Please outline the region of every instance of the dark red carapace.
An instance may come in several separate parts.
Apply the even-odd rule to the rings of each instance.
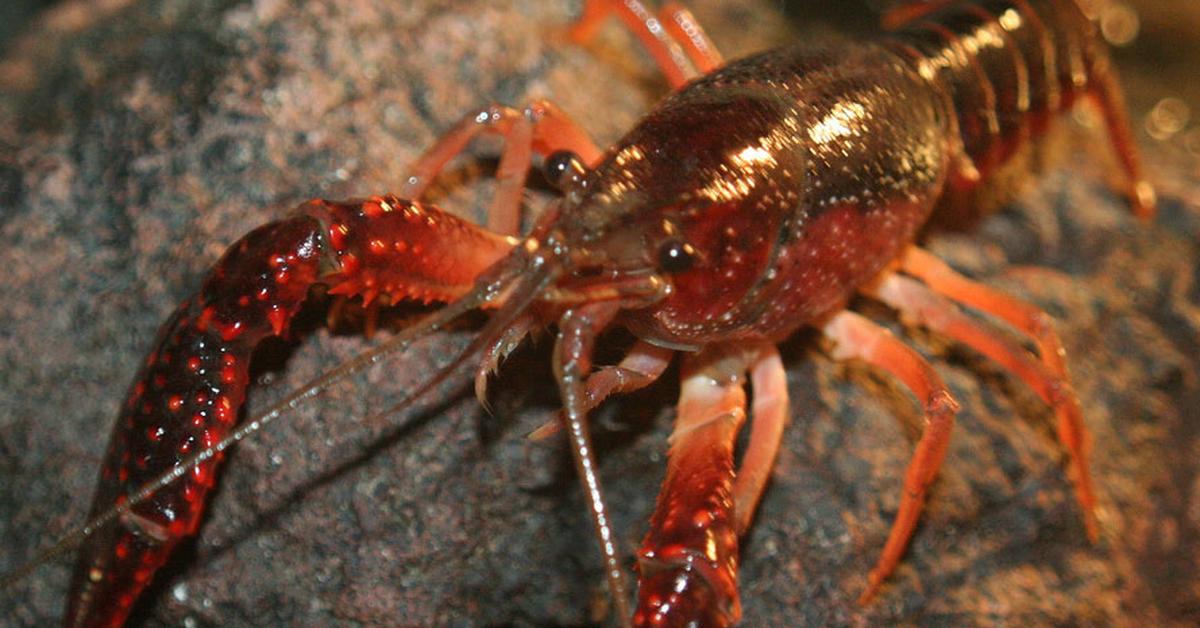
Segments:
[[[1125,174],[1129,199],[1140,216],[1153,212],[1153,194],[1142,180],[1116,79],[1093,28],[1073,0],[942,1],[915,3],[888,16],[893,29],[872,40],[779,49],[726,64],[687,11],[670,2],[656,16],[635,0],[589,0],[571,35],[583,42],[612,14],[642,39],[676,90],[620,141],[603,152],[560,109],[539,100],[522,111],[490,105],[468,115],[421,159],[401,196],[303,204],[293,217],[259,228],[232,246],[194,297],[184,302],[164,326],[116,422],[92,512],[112,519],[92,533],[79,554],[66,621],[69,626],[117,626],[179,541],[195,531],[223,448],[231,441],[247,384],[248,360],[261,339],[283,333],[314,285],[365,301],[414,299],[450,303],[385,350],[479,306],[495,311],[469,352],[484,352],[479,382],[534,327],[557,324],[554,369],[565,410],[561,423],[543,429],[566,431],[599,540],[618,620],[641,625],[728,625],[738,621],[737,540],[749,525],[773,463],[788,412],[782,364],[773,344],[803,326],[816,327],[833,342],[835,358],[865,360],[898,378],[921,403],[928,420],[906,475],[900,511],[862,599],[874,596],[903,553],[944,455],[957,403],[924,358],[845,306],[861,293],[993,359],[1026,383],[1054,409],[1089,536],[1096,535],[1095,504],[1087,468],[1087,436],[1056,337],[1044,313],[962,277],[912,243],[936,211],[949,220],[982,215],[1038,162],[1039,141],[1062,113],[1084,98],[1098,104]],[[682,352],[682,390],[666,480],[638,561],[637,609],[630,609],[622,564],[594,464],[586,412],[609,394],[648,385],[664,371],[675,352]],[[417,200],[445,164],[479,133],[506,137],[489,227],[473,225]],[[524,179],[537,154],[562,194],[523,239],[516,234]],[[626,327],[639,339],[619,365],[593,370],[591,356],[597,335],[612,324]],[[999,317],[1030,338],[1036,355],[959,310],[959,304]],[[744,422],[752,431],[741,460],[735,460],[734,444]],[[754,385],[753,406],[747,410],[746,383]]]

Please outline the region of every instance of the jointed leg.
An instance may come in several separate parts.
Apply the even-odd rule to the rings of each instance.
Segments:
[[[1096,64],[1093,69],[1093,83],[1089,95],[1100,109],[1106,125],[1109,137],[1126,181],[1124,192],[1130,203],[1136,217],[1146,220],[1152,219],[1156,212],[1156,197],[1153,187],[1144,177],[1130,124],[1123,94],[1109,62],[1105,59],[1102,63]]]
[[[671,437],[668,469],[650,526],[639,553],[640,581],[635,625],[673,625],[682,617],[697,619],[704,625],[728,625],[736,622],[741,613],[736,584],[737,538],[732,491],[734,476],[734,448],[738,431],[745,418],[744,374],[746,367],[745,356],[736,349],[718,347],[687,356],[674,432]]]
[[[663,26],[682,47],[693,65],[700,74],[705,74],[719,67],[723,62],[722,56],[689,10],[675,2],[666,2],[659,11],[659,17]]]
[[[589,167],[598,162],[602,153],[586,132],[563,112],[548,101],[540,100],[532,103],[522,110],[495,104],[487,106],[466,115],[448,131],[411,166],[408,179],[400,194],[403,198],[418,199],[450,160],[462,152],[473,139],[482,134],[501,135],[506,141],[497,174],[498,188],[488,213],[488,228],[507,235],[517,235],[520,221],[519,210],[526,177],[535,151],[544,157],[559,150],[572,151]]]
[[[869,576],[867,588],[859,598],[859,604],[865,604],[876,594],[882,582],[892,573],[905,550],[915,528],[925,501],[927,489],[936,477],[945,456],[958,405],[940,378],[925,359],[885,330],[859,315],[846,311],[836,315],[823,326],[822,332],[835,343],[834,357],[839,360],[860,359],[885,370],[900,380],[920,401],[926,416],[924,429],[906,473],[900,507],[881,555]]]
[[[640,340],[630,350],[618,365],[602,367],[589,375],[586,381],[586,409],[590,410],[596,407],[612,394],[630,392],[641,389],[657,380],[670,364],[674,351],[657,346]],[[552,419],[528,435],[531,440],[542,440],[558,432],[561,428],[561,421]]]
[[[788,396],[785,371],[777,349],[769,343],[763,343],[756,351],[752,363],[748,365],[753,389],[753,401],[751,435],[738,470],[733,490],[738,534],[743,534],[752,522],[755,509],[769,479],[788,418]],[[640,340],[618,365],[601,368],[590,375],[586,382],[587,408],[595,408],[610,395],[638,390],[657,380],[669,365],[674,352]],[[561,423],[552,419],[529,435],[529,439],[540,440],[559,432]]]
[[[764,342],[749,367],[753,392],[752,409],[752,420],[750,438],[737,473],[733,491],[736,519],[736,528],[739,536],[745,533],[752,522],[757,506],[771,473],[788,419],[788,396],[786,374],[778,351],[774,345]]]
[[[903,271],[919,278],[932,290],[976,310],[996,316],[1032,339],[1036,344],[1040,358],[1056,383],[1043,398],[1056,410],[1058,438],[1067,446],[1072,458],[1072,473],[1078,500],[1084,511],[1088,537],[1093,541],[1099,537],[1094,514],[1096,501],[1088,468],[1088,435],[1078,400],[1070,386],[1065,357],[1065,351],[1049,316],[1035,306],[973,281],[961,275],[931,254],[917,247],[910,247],[902,261]]]
[[[967,278],[930,253],[918,247],[908,247],[901,261],[902,271],[919,279],[932,290],[964,305],[1000,318],[1035,342],[1040,356],[1044,364],[1064,381],[1068,379],[1065,359],[1065,351],[1048,315],[1033,305]]]
[[[787,414],[786,376],[776,348],[767,342],[744,346],[716,346],[685,358],[677,419],[672,437],[668,470],[648,532],[638,557],[642,575],[636,624],[669,625],[683,617],[699,619],[703,625],[727,625],[737,621],[740,611],[736,584],[737,538],[749,525],[775,459]],[[745,416],[747,372],[754,386],[754,423],[742,466],[734,472],[734,447]]]
[[[605,19],[614,13],[639,40],[651,55],[673,88],[679,88],[696,75],[705,73],[720,66],[722,62],[721,56],[689,11],[676,3],[670,2],[663,6],[656,17],[640,0],[586,0],[583,14],[570,31],[571,38],[581,44],[592,38]]]
[[[894,275],[887,276],[870,288],[869,292],[916,322],[974,348],[1014,374],[1028,385],[1048,404],[1054,408],[1058,419],[1058,435],[1070,453],[1072,476],[1089,538],[1095,540],[1099,536],[1094,512],[1096,503],[1088,469],[1088,437],[1078,400],[1067,379],[1061,346],[1044,315],[1030,306],[948,273],[948,267],[938,269],[930,260],[916,253],[905,258],[904,269],[929,280],[929,288],[912,279]],[[935,293],[934,289],[984,312],[995,314],[1036,339],[1043,361],[1038,361],[1026,351],[984,324],[964,314],[953,303]]]
[[[619,364],[602,368],[588,376],[586,386],[587,402],[589,409],[597,406],[612,394],[630,392],[641,389],[657,380],[669,365],[674,351],[639,340],[629,351]]]

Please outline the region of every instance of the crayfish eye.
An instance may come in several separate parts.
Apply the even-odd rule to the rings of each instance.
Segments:
[[[673,239],[665,241],[660,247],[658,254],[658,265],[662,271],[671,274],[681,273],[688,270],[694,265],[696,253],[694,247],[680,240]]]
[[[584,164],[578,155],[570,151],[561,150],[553,153],[546,157],[543,162],[543,169],[546,180],[557,189],[562,190],[572,183],[582,178],[586,171]]]

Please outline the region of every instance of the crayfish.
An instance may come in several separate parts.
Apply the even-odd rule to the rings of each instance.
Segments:
[[[1050,317],[1026,303],[968,279],[915,244],[930,219],[977,218],[1014,193],[1014,182],[1041,166],[1041,142],[1063,114],[1085,99],[1097,104],[1124,176],[1122,191],[1139,217],[1152,215],[1155,197],[1142,175],[1114,71],[1093,27],[1073,0],[934,1],[901,8],[889,16],[890,30],[869,41],[786,47],[727,62],[687,10],[671,2],[655,14],[636,0],[589,0],[569,34],[584,43],[608,17],[617,17],[644,43],[674,91],[621,139],[605,150],[565,110],[544,99],[519,107],[489,104],[467,114],[418,159],[397,192],[348,201],[314,200],[237,241],[164,326],[120,411],[75,572],[67,625],[119,625],[180,542],[195,533],[225,449],[349,375],[367,368],[479,308],[490,316],[455,361],[414,385],[413,397],[444,381],[463,360],[477,359],[476,391],[484,399],[489,375],[536,330],[554,328],[551,365],[564,412],[537,435],[565,434],[595,532],[615,618],[639,625],[728,625],[739,621],[738,538],[749,530],[776,458],[789,413],[786,379],[776,344],[805,326],[819,331],[838,360],[861,360],[891,375],[916,397],[925,419],[892,528],[858,598],[865,604],[878,594],[904,554],[948,446],[958,401],[925,359],[870,319],[845,308],[859,294],[897,310],[903,318],[976,350],[1024,382],[1055,414],[1087,536],[1097,539],[1096,498],[1088,470],[1088,434]],[[587,413],[611,395],[635,391],[658,381],[676,359],[682,383],[666,478],[637,560],[637,610],[631,609],[626,557],[602,485]],[[413,300],[445,306],[238,425],[254,352],[264,339],[286,335],[316,288],[371,305]],[[498,135],[505,141],[485,227],[424,201],[430,184],[480,135]],[[527,175],[535,165],[558,194],[521,234]],[[615,366],[593,367],[597,337],[616,326],[636,338]],[[1024,336],[1034,353],[961,307],[998,318]],[[740,451],[737,441],[745,423],[750,433]]]

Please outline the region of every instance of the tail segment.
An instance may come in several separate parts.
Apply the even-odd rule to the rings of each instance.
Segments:
[[[1053,118],[1086,97],[1099,107],[1126,183],[1123,190],[1137,216],[1149,218],[1154,212],[1154,193],[1143,177],[1120,87],[1099,33],[1074,0],[931,0],[902,6],[885,16],[885,24],[894,29],[885,40],[888,46],[911,61],[925,77],[945,91],[954,104],[962,153],[951,192],[977,205],[979,201],[967,195],[984,182],[1005,179],[1009,168],[1028,158],[1028,145],[1045,135]]]

